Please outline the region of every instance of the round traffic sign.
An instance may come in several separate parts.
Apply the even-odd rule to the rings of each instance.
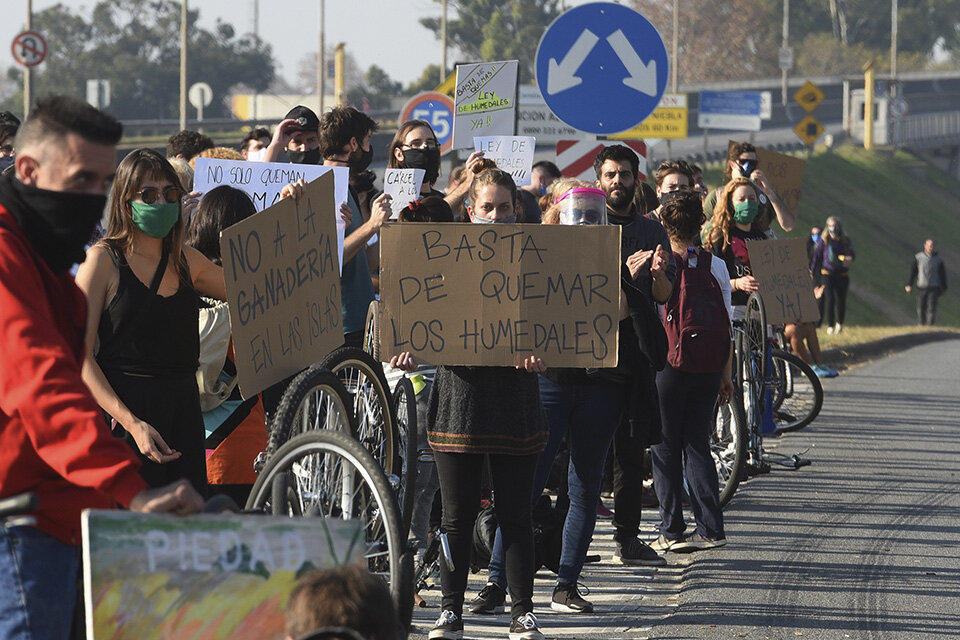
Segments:
[[[889,110],[891,116],[896,119],[903,118],[909,111],[909,104],[905,97],[897,96],[890,101]]]
[[[14,39],[11,46],[12,55],[17,63],[26,67],[32,67],[41,63],[45,58],[47,51],[47,44],[45,39],[40,33],[31,30],[19,33]]]
[[[435,134],[440,145],[441,154],[445,154],[450,151],[453,141],[453,124],[454,104],[452,99],[444,94],[436,92],[423,92],[411,98],[403,107],[399,116],[399,123],[414,119],[424,120],[429,123]]]
[[[188,91],[188,99],[193,107],[200,109],[211,104],[213,95],[212,88],[206,82],[198,82],[191,85]]]
[[[661,36],[647,18],[632,9],[609,2],[597,2],[574,7],[557,17],[541,37],[536,56],[536,80],[546,104],[560,120],[577,129],[594,134],[613,134],[629,129],[645,119],[655,110],[666,88],[669,68],[669,59]]]

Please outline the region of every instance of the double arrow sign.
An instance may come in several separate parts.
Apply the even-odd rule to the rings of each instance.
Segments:
[[[588,29],[584,29],[573,45],[559,63],[554,57],[549,60],[547,79],[547,94],[553,95],[582,84],[582,78],[575,74],[599,41],[598,37]],[[639,92],[652,96],[657,96],[657,83],[656,60],[651,60],[645,65],[622,31],[618,29],[605,39],[626,68],[630,75],[622,80],[623,84]]]

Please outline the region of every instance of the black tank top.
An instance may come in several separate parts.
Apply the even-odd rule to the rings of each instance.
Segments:
[[[133,272],[123,255],[107,249],[119,270],[119,284],[116,294],[102,313],[98,329],[99,349],[95,360],[105,372],[118,372],[162,378],[195,377],[199,355],[199,297],[191,285],[189,275],[182,275],[177,292],[167,297],[156,294],[167,260],[163,259],[150,287],[143,284]]]

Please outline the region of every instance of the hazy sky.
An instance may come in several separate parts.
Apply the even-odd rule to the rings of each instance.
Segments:
[[[427,64],[441,62],[441,45],[432,33],[419,24],[419,17],[440,15],[440,3],[433,0],[325,0],[326,47],[344,41],[363,71],[373,64],[381,66],[393,79],[408,83],[417,79]],[[189,0],[189,8],[200,10],[200,22],[206,28],[212,28],[218,17],[231,24],[241,33],[252,32],[254,23],[254,7],[259,4],[259,36],[272,46],[279,74],[291,82],[295,81],[300,60],[308,53],[316,54],[317,47],[319,0]],[[13,38],[21,30],[26,12],[26,0],[0,0],[5,15],[0,24],[0,55],[4,56],[2,67],[14,63],[9,48]],[[97,3],[93,0],[33,0],[34,13],[59,3],[87,14]],[[567,7],[582,3],[587,0],[566,0]],[[448,57],[448,66],[456,59],[452,52]]]

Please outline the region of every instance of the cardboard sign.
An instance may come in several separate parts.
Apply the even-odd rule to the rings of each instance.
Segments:
[[[279,202],[282,188],[301,179],[308,183],[331,171],[335,177],[335,198],[338,205],[346,203],[348,199],[349,179],[349,168],[315,165],[269,162],[271,163],[227,160],[197,157],[194,178],[194,189],[204,194],[216,187],[223,185],[231,186],[247,193],[253,201],[257,211],[261,211]],[[338,215],[337,220],[339,262],[342,266],[343,248],[346,224]]]
[[[384,193],[391,196],[391,206],[392,212],[391,219],[396,219],[400,211],[406,207],[410,202],[420,199],[420,192],[425,173],[425,169],[402,169],[386,168],[384,176]]]
[[[805,238],[781,240],[767,240],[748,242],[747,246],[753,275],[759,282],[759,289],[763,299],[768,324],[793,323],[803,321],[816,322],[819,318],[819,311],[813,292],[813,284],[808,261]]]
[[[804,160],[763,148],[757,147],[758,166],[763,172],[771,185],[780,197],[784,204],[794,216],[798,216],[802,182],[805,164]]]
[[[82,517],[84,582],[87,640],[230,638],[234,640],[283,640],[286,604],[299,575],[306,571],[356,562],[365,552],[361,520],[312,519],[226,514],[183,517],[115,511],[86,510]]]
[[[495,161],[498,168],[511,174],[517,186],[531,185],[532,179],[531,175],[536,143],[534,137],[524,136],[485,136],[483,137],[474,137],[474,150],[484,152],[484,157]]]
[[[220,242],[240,389],[245,399],[319,360],[343,343],[340,276],[337,267],[334,189],[334,174],[330,171],[307,185],[297,203],[288,198],[222,232]]]
[[[381,347],[384,360],[407,350],[430,364],[512,366],[532,355],[540,357],[548,367],[609,367],[616,366],[620,288],[620,228],[615,226],[583,226],[495,224],[386,224],[381,232]]]
[[[461,65],[457,65],[457,77],[455,93],[454,136],[453,149],[471,148],[473,136],[504,135],[513,135],[515,131],[517,96],[518,60],[512,60]]]

